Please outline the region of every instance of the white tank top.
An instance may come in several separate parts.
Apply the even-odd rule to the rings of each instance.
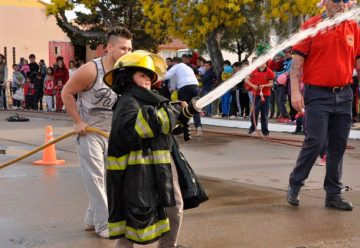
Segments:
[[[84,91],[79,93],[77,102],[78,110],[82,119],[91,126],[99,128],[105,131],[110,131],[112,118],[112,108],[116,101],[118,96],[103,82],[103,77],[105,73],[104,68],[102,62],[102,58],[98,58],[93,60],[96,66],[97,70],[97,77],[91,89]]]

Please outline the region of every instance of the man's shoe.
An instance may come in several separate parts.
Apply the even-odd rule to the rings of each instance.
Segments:
[[[343,196],[336,196],[329,198],[327,197],[325,201],[325,206],[328,208],[333,208],[339,210],[348,211],[352,211],[353,207],[352,203],[351,202],[347,202],[341,197]]]
[[[108,229],[106,229],[102,231],[97,233],[97,235],[103,238],[108,239],[109,237],[109,233]]]
[[[295,189],[294,187],[290,186],[288,188],[287,196],[287,200],[289,204],[295,206],[299,206],[299,195],[300,189]]]
[[[86,231],[94,231],[95,230],[95,226],[94,225],[90,225],[85,223],[83,226],[83,229]]]
[[[248,132],[249,135],[253,134],[255,131],[256,130],[253,130],[249,129]]]

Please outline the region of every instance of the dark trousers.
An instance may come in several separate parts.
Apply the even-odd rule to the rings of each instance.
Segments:
[[[34,99],[34,109],[37,110],[39,109],[39,103],[40,105],[40,110],[43,110],[43,91],[41,90],[35,90]]]
[[[304,118],[302,117],[300,117],[296,119],[296,128],[295,132],[302,132],[303,130],[303,122]]]
[[[231,95],[231,92],[229,91],[225,93],[221,98],[221,109],[222,114],[224,117],[228,117],[230,112]]]
[[[249,96],[247,92],[244,93],[240,91],[240,113],[238,113],[242,116],[249,116],[250,112],[250,103]]]
[[[271,117],[275,116],[275,105],[277,105],[277,103],[276,98],[277,100],[276,91],[276,87],[278,86],[275,86],[271,88],[270,103],[270,115]],[[280,109],[278,105],[277,108],[276,116],[279,116],[280,114]]]
[[[198,85],[186,85],[188,86],[184,86],[178,90],[178,98],[180,101],[184,101],[188,103],[190,103],[193,98],[198,96],[199,94],[199,89]],[[196,128],[201,127],[201,124],[200,113],[193,115],[194,123]]]
[[[206,111],[205,109],[206,113],[206,116],[212,116],[212,103],[211,103],[205,107]],[[204,96],[209,93],[212,89],[210,88],[202,88],[202,96]]]
[[[253,115],[255,111],[255,121],[257,126],[259,111],[261,114],[261,128],[262,132],[264,135],[268,135],[269,134],[268,125],[268,119],[269,109],[270,97],[268,96],[264,96],[265,100],[264,102],[261,102],[261,98],[260,96],[256,96],[255,99],[255,108],[251,115],[250,120],[251,118],[251,124],[250,131],[254,131],[255,129],[255,127]]]
[[[32,109],[33,109],[34,103],[34,96],[32,95],[26,95],[25,98],[25,107],[27,110]]]
[[[292,121],[295,120],[295,115],[296,117],[297,111],[292,107],[291,100],[291,95],[289,92],[288,97],[288,101],[290,108],[289,116]]]
[[[7,109],[6,92],[6,89],[4,85],[2,91],[3,103],[4,109]]]
[[[359,81],[357,77],[353,77],[353,84],[351,84],[351,87],[353,91],[353,103],[352,108],[353,122],[358,122],[359,120],[359,106],[358,108],[359,100],[358,102],[359,98]]]
[[[229,116],[235,115],[233,116],[235,116],[239,113],[240,115],[240,106],[237,105],[240,105],[239,96],[239,90],[232,90],[231,92],[231,96],[230,109]]]
[[[304,142],[297,160],[296,165],[290,176],[289,182],[291,186],[298,189],[303,186],[321,150],[325,146],[327,141],[326,153],[327,157],[326,172],[324,183],[324,188],[328,196],[339,195],[341,194],[342,185],[340,181],[342,176],[342,165],[343,157],[346,147],[351,124],[352,91],[350,87],[345,87],[342,91],[334,93],[326,88],[322,89],[318,88],[306,87],[304,95],[305,109],[305,120],[304,124],[305,132],[305,137]]]
[[[276,91],[276,101],[277,105],[279,108],[280,115],[283,117],[285,117],[289,118],[289,116],[288,112],[286,108],[287,94],[287,90],[286,86],[278,85],[277,84]]]

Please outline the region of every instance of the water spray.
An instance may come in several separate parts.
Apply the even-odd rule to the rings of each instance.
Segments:
[[[191,114],[195,114],[195,111],[200,112],[202,108],[206,106],[212,102],[226,93],[230,89],[246,78],[253,71],[258,67],[265,63],[272,58],[279,52],[290,46],[292,46],[309,37],[315,36],[318,32],[327,28],[331,26],[337,25],[342,22],[349,19],[353,20],[357,22],[360,20],[360,7],[357,6],[348,11],[344,13],[339,14],[332,18],[328,18],[317,25],[315,27],[303,30],[291,36],[286,40],[277,46],[271,49],[265,54],[261,56],[248,66],[245,67],[239,71],[232,77],[224,82],[208,94],[202,97],[198,100],[190,104],[189,108],[192,108]]]

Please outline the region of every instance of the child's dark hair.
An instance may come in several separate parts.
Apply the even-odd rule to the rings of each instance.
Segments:
[[[62,56],[58,56],[56,59],[56,62],[60,61],[64,61],[64,58]]]
[[[225,60],[223,63],[223,65],[231,65],[230,61],[229,60]]]
[[[180,63],[182,62],[182,59],[178,57],[174,57],[173,60],[173,62]]]
[[[235,67],[239,67],[237,68],[241,67],[241,63],[240,62],[236,62],[232,65]]]
[[[133,77],[136,72],[141,72],[145,74],[150,78],[152,78],[151,72],[150,71],[145,69],[132,67],[127,67],[129,68],[121,68],[113,71],[112,74],[113,79],[112,82],[112,89],[115,93],[120,94],[127,88],[133,86],[134,84],[134,79]]]
[[[49,74],[48,71],[51,70],[51,75],[55,74],[54,73],[54,68],[52,67],[48,67],[46,71],[47,74]]]

